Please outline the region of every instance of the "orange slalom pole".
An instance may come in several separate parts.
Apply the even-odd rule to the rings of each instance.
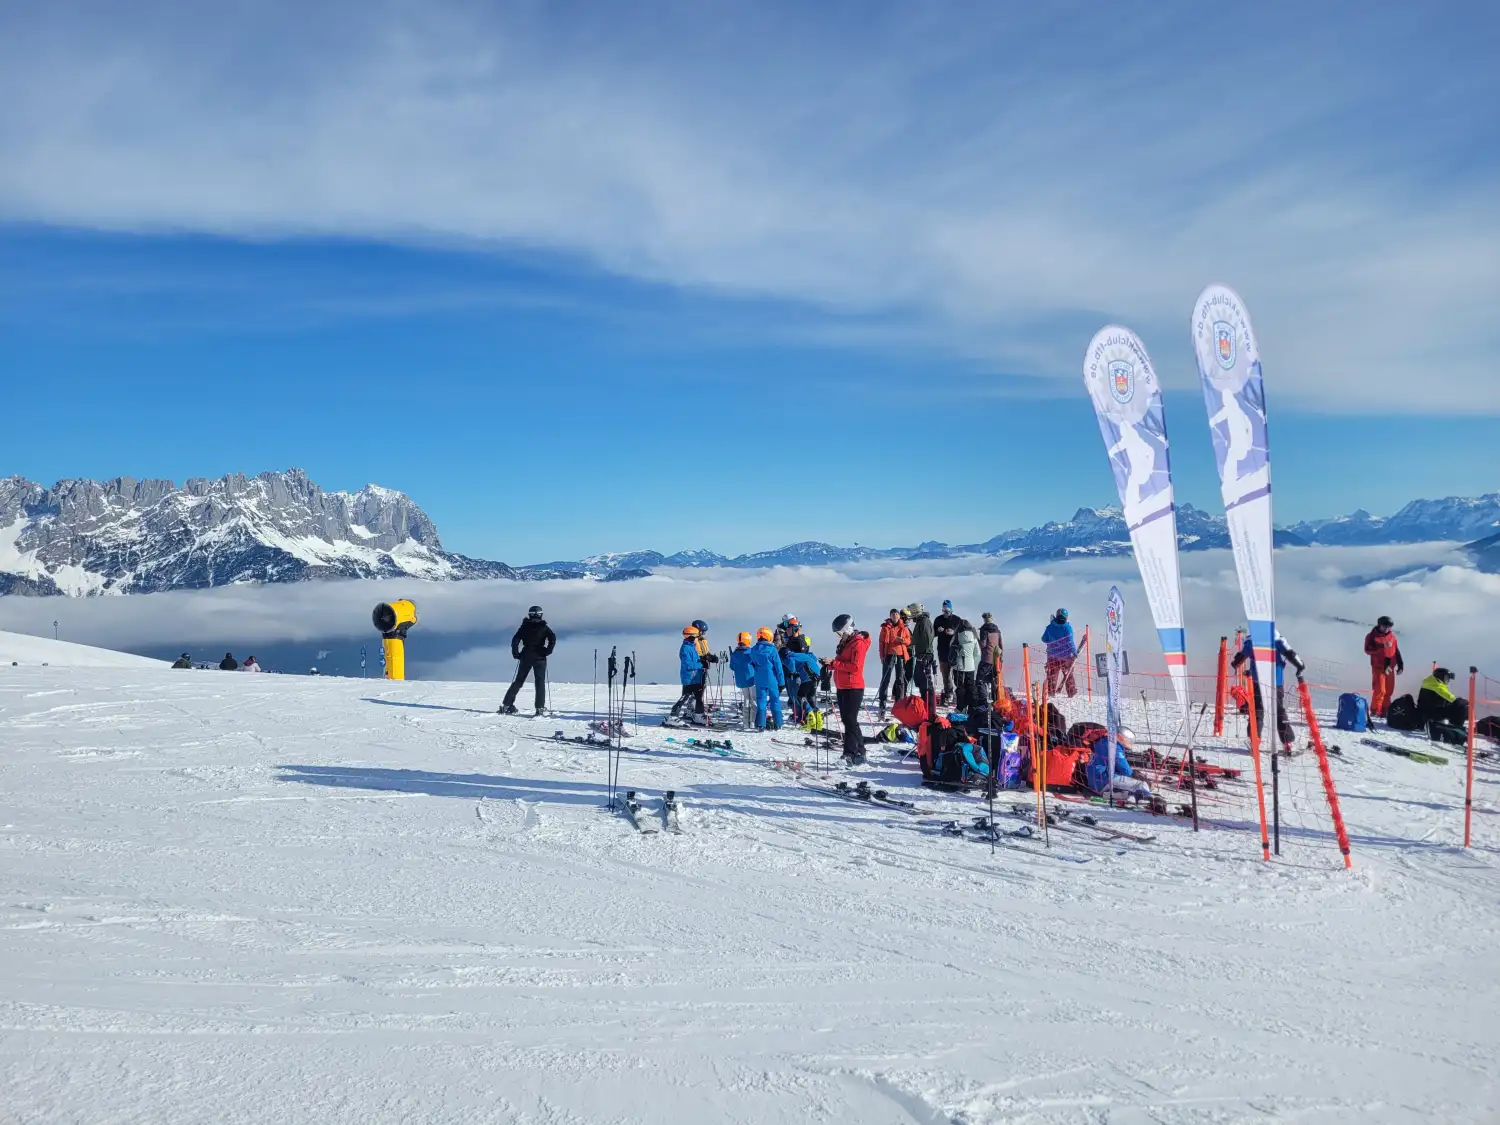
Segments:
[[[1218,657],[1217,678],[1214,711],[1213,736],[1220,738],[1223,734],[1227,691],[1228,669],[1227,638],[1222,636]]]
[[[1464,848],[1470,847],[1474,772],[1477,701],[1477,666],[1470,667],[1469,715],[1467,737],[1467,767],[1465,803]]]
[[[1255,704],[1255,683],[1247,673],[1242,678],[1242,685],[1245,689],[1250,700],[1248,711],[1250,742],[1250,751],[1253,763],[1264,861],[1270,861],[1270,844],[1265,805],[1265,799],[1259,748],[1259,735]]]
[[[1336,838],[1347,869],[1352,867],[1349,841],[1327,755],[1307,684],[1299,678],[1298,691],[1305,719],[1318,761],[1327,800],[1335,829]]]

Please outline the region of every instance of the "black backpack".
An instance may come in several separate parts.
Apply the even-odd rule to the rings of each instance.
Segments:
[[[984,784],[988,781],[989,765],[984,751],[968,737],[963,728],[953,727],[932,730],[933,756],[931,773],[922,783],[934,789],[961,790]]]
[[[1415,731],[1421,728],[1422,724],[1413,695],[1407,694],[1390,701],[1387,716],[1387,723],[1390,729],[1405,731]]]

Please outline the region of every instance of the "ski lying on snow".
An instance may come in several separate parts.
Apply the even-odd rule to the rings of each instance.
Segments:
[[[1388,753],[1405,757],[1418,762],[1430,764],[1448,764],[1450,759],[1444,756],[1417,751],[1367,738],[1361,740],[1361,744]]]
[[[1091,857],[1075,856],[1045,847],[1043,841],[1030,826],[1023,825],[1013,830],[1002,831],[997,826],[990,824],[987,817],[979,817],[971,825],[966,826],[957,821],[951,821],[937,829],[942,835],[961,838],[984,844],[998,845],[1015,849],[1037,856],[1042,856],[1064,862],[1083,864],[1091,861]]]
[[[623,806],[625,813],[637,830],[643,835],[650,835],[655,834],[659,831],[658,826],[654,819],[647,815],[634,790],[629,790],[624,794]]]
[[[1122,840],[1142,844],[1154,842],[1156,837],[1150,834],[1137,834],[1100,823],[1094,818],[1086,814],[1075,818],[1056,811],[1049,811],[1047,825],[1051,828],[1075,834],[1087,835],[1107,841]],[[1010,815],[1018,819],[1035,821],[1036,813],[1034,806],[1016,804],[1011,807]]]
[[[846,782],[839,782],[832,785],[822,785],[813,783],[799,777],[799,784],[813,791],[865,804],[874,805],[913,815],[924,814],[930,811],[919,807],[911,802],[891,797],[885,790],[872,789],[865,783],[850,785]]]

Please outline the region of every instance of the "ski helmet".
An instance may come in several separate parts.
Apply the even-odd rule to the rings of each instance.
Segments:
[[[1067,621],[1069,617],[1069,611],[1065,608],[1058,608],[1056,612],[1055,617],[1060,621]]]
[[[852,629],[853,623],[852,617],[847,614],[840,614],[833,620],[832,629],[835,633],[842,633],[849,629]]]
[[[682,632],[684,637],[688,637],[690,638],[699,636],[699,631],[697,627],[693,625],[687,625]]]
[[[1133,747],[1134,737],[1134,733],[1129,727],[1120,727],[1116,733],[1116,738],[1118,742],[1128,747]]]
[[[761,627],[757,632],[757,639],[765,641],[772,641],[774,638],[773,630],[768,627]]]
[[[694,620],[691,625],[698,630],[701,635],[708,631],[708,625],[703,620]]]
[[[785,623],[792,628],[800,628],[800,624],[799,619],[794,616],[789,616],[785,619]]]
[[[942,604],[942,608],[946,611],[951,611],[953,607],[951,600],[945,599]]]
[[[1455,673],[1450,670],[1443,667],[1434,668],[1433,677],[1443,683],[1447,683],[1453,681],[1456,677]]]
[[[543,609],[538,605],[533,605],[528,609],[527,614],[528,618],[539,619],[543,617]]]
[[[1388,616],[1383,616],[1379,617],[1376,623],[1376,627],[1392,628],[1394,624],[1393,620]]]
[[[738,634],[737,641],[740,646],[749,646],[752,642],[752,634],[747,631],[742,631]]]

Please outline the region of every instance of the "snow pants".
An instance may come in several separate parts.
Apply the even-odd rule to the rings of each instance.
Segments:
[[[914,680],[918,693],[927,705],[930,716],[935,714],[937,701],[935,695],[938,668],[936,658],[930,654],[916,658]]]
[[[695,714],[701,715],[705,713],[704,698],[706,683],[702,681],[696,683],[683,685],[679,699],[673,705],[669,713],[673,717],[680,716],[686,718],[690,718]]]
[[[546,657],[534,658],[522,654],[518,659],[516,675],[504,698],[503,707],[513,706],[520,691],[529,675],[534,675],[535,681],[534,705],[538,712],[545,710],[546,704]]]
[[[840,714],[843,733],[843,753],[846,758],[863,758],[865,753],[863,736],[859,723],[859,717],[865,692],[864,688],[839,688],[837,692],[837,701]]]
[[[976,698],[975,686],[976,682],[976,674],[972,671],[955,671],[953,675],[955,688],[955,704],[957,710],[966,713],[974,703]]]
[[[1046,663],[1047,694],[1056,696],[1065,690],[1067,697],[1072,698],[1078,693],[1074,671],[1076,657],[1064,660],[1048,659]]]
[[[1388,708],[1394,693],[1396,678],[1395,670],[1372,664],[1372,683],[1370,707],[1370,717],[1383,719],[1387,717]]]
[[[897,654],[885,658],[882,664],[882,675],[878,693],[878,700],[882,710],[888,699],[901,700],[907,695],[906,660]],[[894,691],[888,695],[888,691],[894,684]]]
[[[1295,736],[1287,709],[1285,684],[1277,685],[1277,719],[1278,737],[1284,747],[1290,748],[1295,743]],[[1254,686],[1254,700],[1257,730],[1264,730],[1264,705],[1260,687],[1257,682]]]
[[[757,690],[753,685],[740,689],[742,696],[742,727],[746,730],[756,729],[757,704]]]
[[[755,725],[758,730],[766,730],[767,720],[767,710],[769,706],[775,725],[778,729],[783,725],[783,716],[779,685],[770,687],[756,686],[756,706]]]

